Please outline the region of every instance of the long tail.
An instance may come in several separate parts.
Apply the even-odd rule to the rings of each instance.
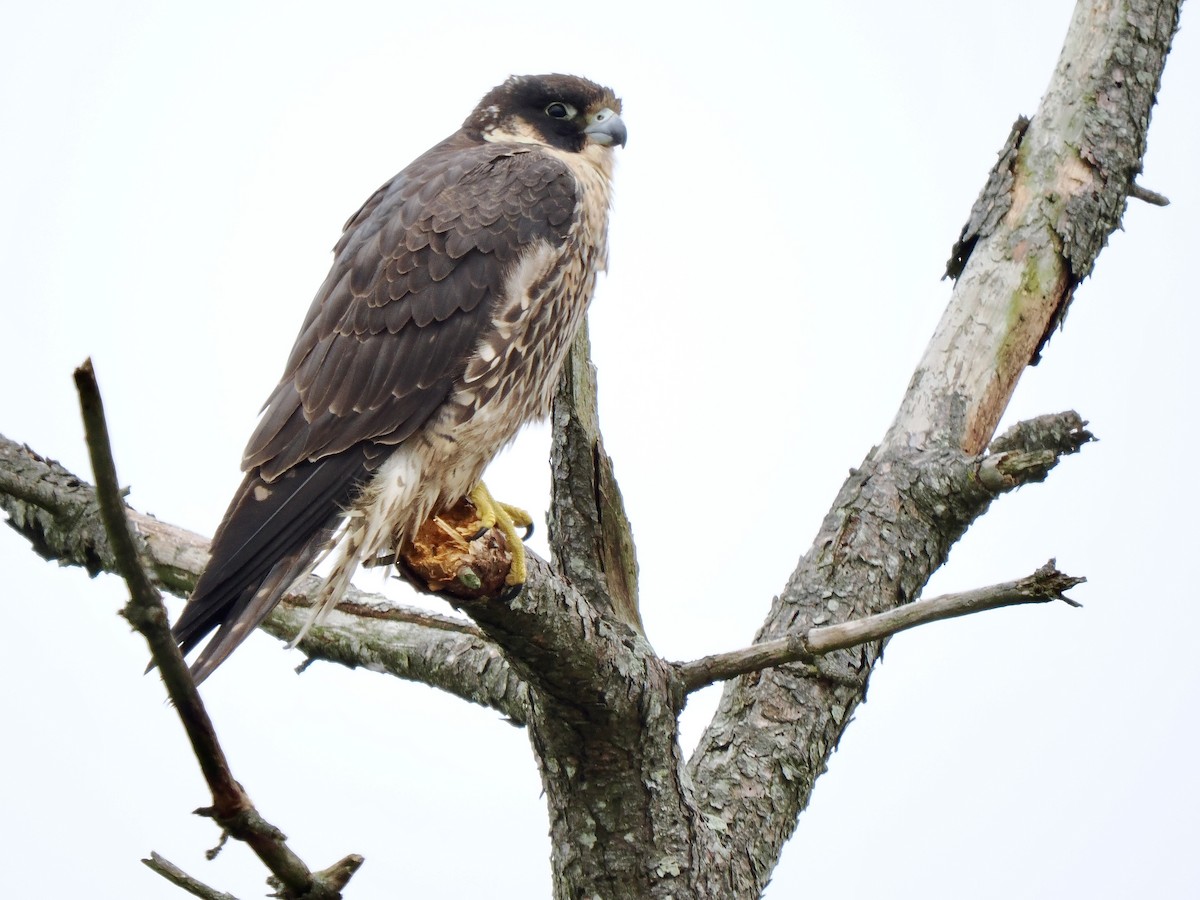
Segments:
[[[335,529],[339,517],[369,475],[375,458],[370,445],[361,445],[313,462],[301,462],[271,482],[264,481],[255,469],[247,474],[214,537],[210,560],[172,632],[185,654],[198,645],[213,629],[218,631],[191,667],[197,683],[204,679],[263,621],[294,581],[308,571]]]
[[[281,560],[272,568],[260,587],[232,609],[229,615],[190,666],[194,681],[198,684],[216,669],[265,619],[296,580],[308,573],[334,529],[326,527],[296,551]]]

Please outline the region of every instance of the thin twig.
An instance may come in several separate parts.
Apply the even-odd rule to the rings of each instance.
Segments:
[[[1060,600],[1076,608],[1081,604],[1065,596],[1065,591],[1087,580],[1059,573],[1053,559],[1032,575],[1022,579],[962,593],[945,595],[848,622],[820,627],[732,652],[708,656],[691,662],[675,664],[686,692],[691,692],[715,682],[768,668],[799,662],[811,663],[815,658],[834,651],[881,639],[922,624],[1007,606]]]
[[[98,384],[89,358],[74,373],[95,481],[98,503],[118,572],[129,586],[130,600],[121,613],[145,638],[213,796],[213,807],[198,812],[209,816],[238,839],[245,841],[286,888],[285,896],[302,896],[309,900],[333,900],[341,894],[311,872],[302,860],[287,847],[283,833],[262,818],[232,773],[208,715],[170,629],[161,596],[149,581],[134,544],[118,482]]]
[[[177,886],[191,894],[204,900],[239,900],[234,895],[214,889],[196,879],[155,852],[152,852],[150,858],[142,860],[143,864]]]
[[[1162,194],[1146,188],[1134,182],[1130,184],[1129,192],[1129,196],[1155,206],[1165,207],[1170,204],[1169,198]]]

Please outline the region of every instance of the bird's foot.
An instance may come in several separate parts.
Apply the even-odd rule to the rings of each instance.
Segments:
[[[518,589],[508,599],[514,599],[527,578],[527,570],[523,539],[517,532],[518,527],[526,529],[524,540],[533,532],[533,520],[529,513],[522,509],[496,500],[483,482],[479,482],[469,494],[469,498],[476,508],[482,525],[481,534],[495,527],[504,535],[512,560],[509,572],[505,579],[505,586]]]
[[[480,513],[468,497],[428,518],[411,538],[402,542],[396,553],[396,572],[420,591],[446,594],[458,600],[469,601],[500,597],[510,590],[505,580],[511,569],[512,556],[508,540],[499,528],[480,528]]]

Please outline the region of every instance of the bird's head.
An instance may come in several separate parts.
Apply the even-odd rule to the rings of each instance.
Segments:
[[[464,123],[464,128],[477,133],[485,140],[498,142],[538,143],[569,152],[581,152],[590,145],[610,146],[625,145],[626,129],[620,116],[621,102],[610,89],[576,76],[552,74],[533,76],[513,76],[487,94]]]

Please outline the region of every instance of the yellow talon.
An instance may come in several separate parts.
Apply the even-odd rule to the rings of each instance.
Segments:
[[[497,505],[507,513],[514,527],[528,529],[533,526],[533,521],[531,515],[525,510],[519,507],[499,501],[495,501]]]
[[[470,492],[469,497],[477,511],[485,529],[497,527],[505,537],[512,560],[505,584],[510,587],[521,585],[526,581],[527,568],[523,542],[517,531],[517,527],[526,528],[532,525],[532,517],[523,509],[495,500],[483,482],[479,482]]]

